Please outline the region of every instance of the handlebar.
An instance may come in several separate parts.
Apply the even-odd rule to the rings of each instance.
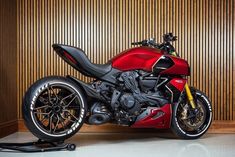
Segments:
[[[141,45],[143,41],[139,41],[141,42],[132,42],[131,45]]]
[[[162,43],[156,43],[155,39],[154,38],[150,38],[150,39],[137,42],[132,42],[131,45],[137,45],[148,46],[152,46],[152,47],[160,49],[166,51],[168,53],[174,52],[175,50],[175,49],[171,43],[169,43],[177,40],[177,36],[173,36],[173,34],[171,33],[166,33],[168,34],[164,34],[163,37],[164,42]]]
[[[137,45],[148,46],[152,46],[156,48],[159,48],[159,44],[155,42],[155,39],[153,38],[149,38],[151,39],[141,41],[139,42],[132,42],[131,45]]]

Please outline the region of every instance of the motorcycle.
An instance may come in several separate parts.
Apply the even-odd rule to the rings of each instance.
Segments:
[[[128,126],[132,128],[143,128],[172,129],[174,134],[183,139],[196,139],[203,135],[208,129],[212,120],[212,112],[211,103],[206,95],[197,89],[188,85],[187,78],[190,74],[190,67],[186,60],[180,58],[171,42],[178,40],[171,32],[163,35],[163,43],[156,43],[154,39],[150,39],[132,43],[132,45],[138,45],[123,52],[113,58],[105,64],[95,64],[90,61],[82,50],[75,47],[59,44],[53,44],[53,48],[58,55],[66,62],[81,73],[87,76],[95,78],[93,82],[86,83],[72,76],[60,77],[62,76],[51,76],[43,78],[35,82],[28,90],[25,95],[22,106],[24,122],[28,129],[37,137],[45,141],[62,141],[74,135],[81,128],[84,123],[91,125],[99,125],[107,123]]]

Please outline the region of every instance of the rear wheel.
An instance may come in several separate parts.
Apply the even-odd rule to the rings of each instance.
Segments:
[[[187,99],[187,97],[185,93],[183,93],[182,98],[182,100],[177,104],[173,106],[173,114],[171,127],[173,132],[179,137],[185,139],[195,139],[201,137],[208,129],[211,123],[212,119],[212,113],[211,104],[209,100],[205,94],[200,91],[196,89],[191,87],[190,89],[194,98],[195,104],[196,104],[196,108],[194,109],[192,108]]]
[[[62,141],[70,137],[76,133],[81,127],[83,125],[86,114],[86,106],[87,108],[86,100],[80,88],[74,83],[67,79],[63,77],[57,77],[53,76],[51,77],[47,77],[37,81],[30,87],[25,95],[22,108],[23,112],[23,117],[25,121],[25,124],[30,131],[37,137],[45,141]]]

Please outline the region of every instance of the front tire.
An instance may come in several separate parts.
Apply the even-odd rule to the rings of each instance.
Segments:
[[[194,99],[196,106],[196,110],[192,109],[187,99],[186,93],[185,92],[183,93],[181,98],[182,100],[177,104],[173,105],[173,115],[171,124],[171,128],[174,134],[180,138],[185,139],[196,139],[200,137],[204,134],[206,133],[210,126],[212,121],[212,110],[210,101],[204,93],[192,87],[190,89],[194,98]]]
[[[79,86],[70,80],[63,77],[52,76],[50,77],[46,77],[35,82],[28,90],[25,95],[23,102],[22,108],[23,118],[28,129],[37,137],[42,140],[52,142],[63,141],[76,133],[80,129],[84,122],[86,116],[87,106],[86,100]]]

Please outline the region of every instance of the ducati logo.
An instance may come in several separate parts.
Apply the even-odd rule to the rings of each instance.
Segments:
[[[175,80],[175,82],[179,83],[183,83],[183,81],[181,80]]]

